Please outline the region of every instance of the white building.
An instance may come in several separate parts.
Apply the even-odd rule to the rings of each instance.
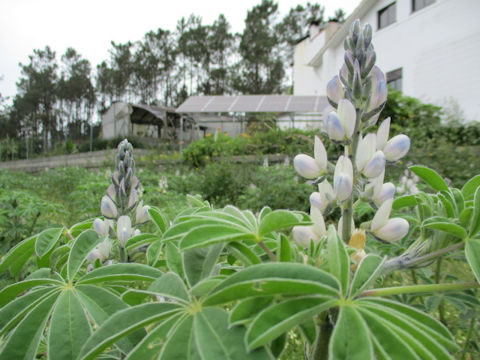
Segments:
[[[458,105],[463,112],[466,120],[480,120],[480,0],[363,0],[343,25],[331,22],[322,29],[312,26],[309,37],[300,42],[295,48],[294,69],[294,95],[326,95],[326,83],[338,72],[343,62],[344,51],[343,42],[353,21],[359,17],[362,25],[369,22],[373,29],[373,43],[377,56],[377,64],[386,74],[390,86],[402,90],[405,95],[416,97],[425,102],[453,108]]]

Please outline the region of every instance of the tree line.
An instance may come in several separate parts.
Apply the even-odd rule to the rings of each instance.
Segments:
[[[31,152],[45,151],[54,144],[68,139],[81,140],[91,135],[93,115],[97,112],[102,115],[114,101],[120,101],[177,106],[190,95],[257,94],[292,93],[290,70],[293,65],[293,52],[295,44],[308,34],[310,24],[322,25],[329,21],[343,21],[346,13],[340,8],[327,20],[324,15],[324,7],[317,3],[309,3],[291,8],[287,15],[279,19],[278,4],[272,0],[263,0],[247,11],[243,33],[232,34],[227,18],[222,14],[211,24],[203,24],[201,17],[194,15],[179,20],[174,31],[161,28],[147,32],[139,41],[120,43],[111,42],[108,58],[92,69],[92,65],[73,48],[69,48],[58,58],[56,52],[48,46],[34,50],[27,64],[20,63],[21,76],[17,83],[17,93],[9,106],[0,98],[0,124],[3,130],[0,137],[18,139],[30,144]]]

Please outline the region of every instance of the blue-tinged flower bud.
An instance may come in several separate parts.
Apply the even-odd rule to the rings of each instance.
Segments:
[[[312,240],[316,244],[320,241],[320,237],[313,231],[313,226],[294,226],[292,230],[293,239],[301,246],[305,248],[309,247]]]
[[[390,182],[382,184],[382,185],[377,193],[374,192],[372,199],[377,206],[381,206],[384,202],[388,200],[393,199],[395,192],[396,189],[394,184]]]
[[[377,230],[386,224],[389,218],[392,208],[393,203],[393,199],[388,199],[380,206],[372,220],[370,227],[371,231],[375,233]]]
[[[325,200],[321,195],[319,192],[314,192],[310,195],[309,200],[312,207],[316,207],[320,209],[322,212],[326,208],[328,204],[326,204]]]
[[[143,202],[141,202],[137,205],[136,212],[136,218],[135,223],[137,224],[141,224],[146,222],[150,220],[150,216],[148,212],[148,211],[150,207],[148,206],[143,206]]]
[[[339,75],[340,79],[344,86],[350,86],[350,78],[347,66],[345,65],[347,64],[343,64],[340,70]]]
[[[127,204],[128,209],[133,209],[138,200],[138,196],[137,191],[133,188],[132,187],[128,201],[128,206]]]
[[[383,150],[388,140],[389,135],[390,123],[391,119],[388,116],[381,124],[378,129],[376,139],[376,146],[377,150]]]
[[[101,202],[101,212],[104,217],[111,219],[115,219],[118,215],[118,211],[117,207],[111,199],[107,196],[103,196]]]
[[[116,192],[115,187],[112,183],[107,189],[106,194],[107,192],[107,194],[112,200],[116,201]]]
[[[362,95],[362,87],[361,74],[360,65],[357,59],[355,59],[354,67],[353,88],[353,93],[356,98],[360,98]]]
[[[334,183],[334,191],[336,195],[337,200],[341,202],[345,201],[347,199],[351,196],[353,188],[353,181],[352,177],[345,173],[341,173],[335,178]]]
[[[365,137],[361,138],[358,143],[356,157],[355,161],[358,171],[362,171],[373,156],[375,152],[376,148],[376,135],[372,133],[368,133]]]
[[[386,158],[382,151],[376,151],[373,156],[367,163],[364,168],[362,172],[365,176],[370,178],[374,178],[378,176],[384,171],[386,162]]]
[[[109,232],[109,228],[108,224],[104,221],[100,219],[96,218],[93,223],[93,227],[95,231],[101,237],[107,236]]]
[[[319,137],[315,136],[314,143],[314,158],[315,160],[318,164],[320,168],[324,170],[324,172],[326,172],[328,164],[328,156],[326,150],[322,141],[321,141]]]
[[[103,240],[96,248],[101,256],[100,260],[103,261],[107,259],[110,255],[112,248],[112,242],[110,241],[111,240],[107,238]]]
[[[98,259],[101,261],[102,260],[102,256],[99,251],[98,249],[94,249],[89,253],[87,257],[87,261],[92,264]]]
[[[372,69],[375,63],[376,59],[376,54],[374,51],[370,51],[368,52],[367,53],[364,68],[361,75],[363,79],[366,78]]]
[[[343,141],[345,138],[345,130],[342,125],[338,116],[336,112],[332,112],[327,115],[326,124],[325,128],[328,135],[331,140],[338,141]]]
[[[338,75],[335,75],[327,84],[327,97],[332,106],[337,107],[339,102],[343,96],[344,95],[343,88]]]
[[[354,42],[356,42],[361,30],[360,23],[359,19],[356,19],[352,24],[351,26],[350,33]]]
[[[370,24],[366,24],[363,29],[364,43],[364,45],[366,49],[370,46],[372,39],[372,28]]]
[[[406,236],[409,230],[409,223],[405,219],[401,218],[393,218],[388,220],[386,224],[373,232],[375,236],[383,240],[391,242],[397,241],[401,239]]]
[[[128,216],[122,215],[124,216],[120,216],[117,222],[117,239],[121,247],[125,247],[126,242],[129,240],[132,234],[131,221],[129,216]]]
[[[319,209],[315,207],[311,207],[310,212],[311,219],[313,223],[313,231],[319,236],[325,236],[327,233],[325,224],[322,213]]]
[[[354,62],[355,60],[351,51],[347,50],[344,55],[344,60],[348,70],[350,74],[354,74]]]
[[[409,150],[410,146],[410,140],[408,136],[402,134],[394,137],[387,142],[383,150],[388,161],[397,161],[407,154]]]
[[[356,123],[356,111],[354,105],[350,101],[346,99],[341,99],[338,105],[338,115],[340,122],[342,126],[345,131],[345,135],[348,140],[352,137],[355,127]]]
[[[324,169],[320,168],[318,162],[313,158],[305,154],[298,154],[294,159],[294,167],[298,174],[303,177],[307,179],[316,179],[324,173]]]

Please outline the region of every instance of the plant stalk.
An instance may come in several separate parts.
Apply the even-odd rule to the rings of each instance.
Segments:
[[[119,246],[119,250],[120,262],[123,263],[124,263],[128,262],[127,255],[125,248],[121,246]]]
[[[474,315],[471,319],[469,328],[466,336],[465,343],[463,349],[462,360],[465,360],[466,358],[467,351],[469,344],[470,339],[473,333],[473,331],[475,327],[476,318]]]
[[[448,284],[430,284],[414,285],[393,287],[374,289],[365,291],[360,294],[359,297],[382,296],[387,296],[412,293],[433,292],[456,291],[466,290],[469,289],[480,288],[480,284],[476,282],[466,282],[468,283]]]
[[[264,250],[272,261],[277,261],[277,258],[275,254],[267,247],[263,241],[259,241],[258,243],[260,247]]]
[[[319,330],[317,338],[314,344],[313,351],[310,360],[328,360],[328,350],[330,338],[333,331],[333,326],[330,322],[328,312],[325,312],[325,316],[319,325]]]
[[[423,256],[417,257],[399,256],[386,261],[383,267],[383,273],[387,274],[396,270],[404,269],[414,267],[430,260],[431,260],[455,250],[459,249],[465,246],[465,242],[461,242],[439,250],[433,252]]]

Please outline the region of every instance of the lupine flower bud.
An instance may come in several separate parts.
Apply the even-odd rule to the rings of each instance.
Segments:
[[[401,218],[393,218],[388,220],[386,224],[378,229],[374,232],[375,236],[383,240],[391,242],[397,241],[403,238],[408,233],[409,229],[409,223],[405,219]]]
[[[341,203],[350,197],[353,189],[353,168],[351,162],[349,158],[342,155],[337,162],[334,174],[334,192],[336,197]]]
[[[371,43],[372,37],[372,28],[370,24],[366,24],[364,27],[363,32],[365,48],[368,48]]]
[[[127,207],[130,209],[131,209],[134,207],[138,200],[138,196],[137,192],[133,187],[130,193]]]
[[[383,150],[387,160],[390,161],[397,161],[407,154],[409,150],[410,146],[410,140],[408,136],[402,134],[394,137],[387,142]]]
[[[313,231],[313,227],[311,226],[294,226],[292,230],[293,239],[301,246],[307,249],[310,245],[311,239],[315,244],[320,241],[320,237]]]
[[[141,202],[137,205],[136,212],[136,218],[135,223],[137,224],[141,224],[146,222],[150,220],[150,216],[148,212],[148,211],[150,207],[148,206],[143,206],[143,202]]]
[[[120,245],[120,246],[124,247],[127,241],[131,237],[132,233],[131,222],[130,217],[124,215],[120,217],[119,218],[117,222],[117,238]]]
[[[310,205],[313,207],[317,207],[323,212],[327,205],[319,192],[313,192],[310,196],[309,201],[310,199]]]
[[[351,51],[347,50],[344,55],[344,63],[346,64],[348,71],[352,74],[354,74],[354,60],[355,62],[353,55]]]
[[[314,144],[314,158],[315,160],[323,171],[326,172],[328,164],[328,158],[327,153],[322,141],[316,136],[315,135]]]
[[[384,202],[388,200],[393,199],[395,192],[396,189],[394,184],[390,182],[381,185],[380,189],[379,189],[378,193],[374,193],[372,199],[377,206],[381,206]]]
[[[343,96],[343,88],[341,84],[340,79],[338,75],[335,75],[327,84],[327,97],[332,106],[337,107],[340,100]]]
[[[318,185],[319,191],[311,194],[310,198],[310,202],[311,206],[316,207],[323,213],[335,197],[335,194],[332,187],[328,181],[326,179]]]
[[[362,172],[366,177],[373,178],[378,176],[384,171],[386,162],[386,158],[382,151],[376,151],[373,156],[368,162],[365,166]]]
[[[96,247],[98,248],[96,248],[101,256],[100,260],[103,261],[107,259],[110,255],[112,248],[112,242],[109,240],[111,239],[106,238]]]
[[[139,229],[135,229],[134,233],[133,231],[133,236],[136,236],[141,235],[141,231]]]
[[[383,150],[388,140],[389,134],[390,124],[391,120],[388,116],[381,124],[378,129],[376,139],[376,144],[377,150]]]
[[[384,202],[377,211],[375,215],[372,220],[371,225],[370,227],[372,232],[374,232],[386,224],[389,218],[392,208],[393,203],[393,199],[389,199]]]
[[[367,52],[364,68],[361,75],[362,75],[362,78],[365,78],[369,74],[375,63],[376,59],[376,54],[374,51],[371,51]]]
[[[104,217],[108,218],[113,219],[117,218],[118,214],[117,206],[114,203],[108,196],[103,196],[101,202],[101,212]]]
[[[98,258],[101,261],[102,256],[99,251],[98,249],[94,249],[89,253],[87,257],[87,261],[93,264]]]
[[[116,198],[116,194],[115,187],[112,183],[107,189],[106,194],[107,192],[107,194],[112,200],[116,201],[117,200]]]
[[[357,148],[356,164],[358,171],[362,171],[373,156],[375,152],[376,144],[376,137],[374,133],[369,133],[364,137],[359,140]]]
[[[313,179],[317,178],[322,175],[323,171],[315,160],[315,159],[305,154],[297,154],[294,159],[294,167],[298,174],[303,177],[307,179]]]
[[[318,208],[314,207],[311,207],[310,211],[310,215],[313,223],[313,229],[316,234],[320,236],[323,236],[327,234],[326,228],[323,216],[321,212]]]
[[[349,140],[352,136],[355,128],[356,122],[356,111],[354,105],[350,101],[346,99],[342,99],[339,103],[338,108],[338,116],[343,127],[345,131],[345,135]]]
[[[360,98],[362,95],[362,87],[361,76],[360,65],[357,59],[355,59],[354,68],[353,88],[353,93],[356,98]]]
[[[332,112],[328,114],[326,121],[326,131],[330,139],[336,141],[343,141],[345,138],[345,130],[342,125],[340,119],[337,114],[338,113]]]
[[[100,219],[95,219],[93,223],[93,227],[94,229],[100,237],[102,237],[107,236],[109,232],[109,228],[108,224],[104,221]]]
[[[345,86],[349,86],[350,79],[348,69],[346,65],[344,64],[343,64],[340,70],[339,75],[341,81]]]

